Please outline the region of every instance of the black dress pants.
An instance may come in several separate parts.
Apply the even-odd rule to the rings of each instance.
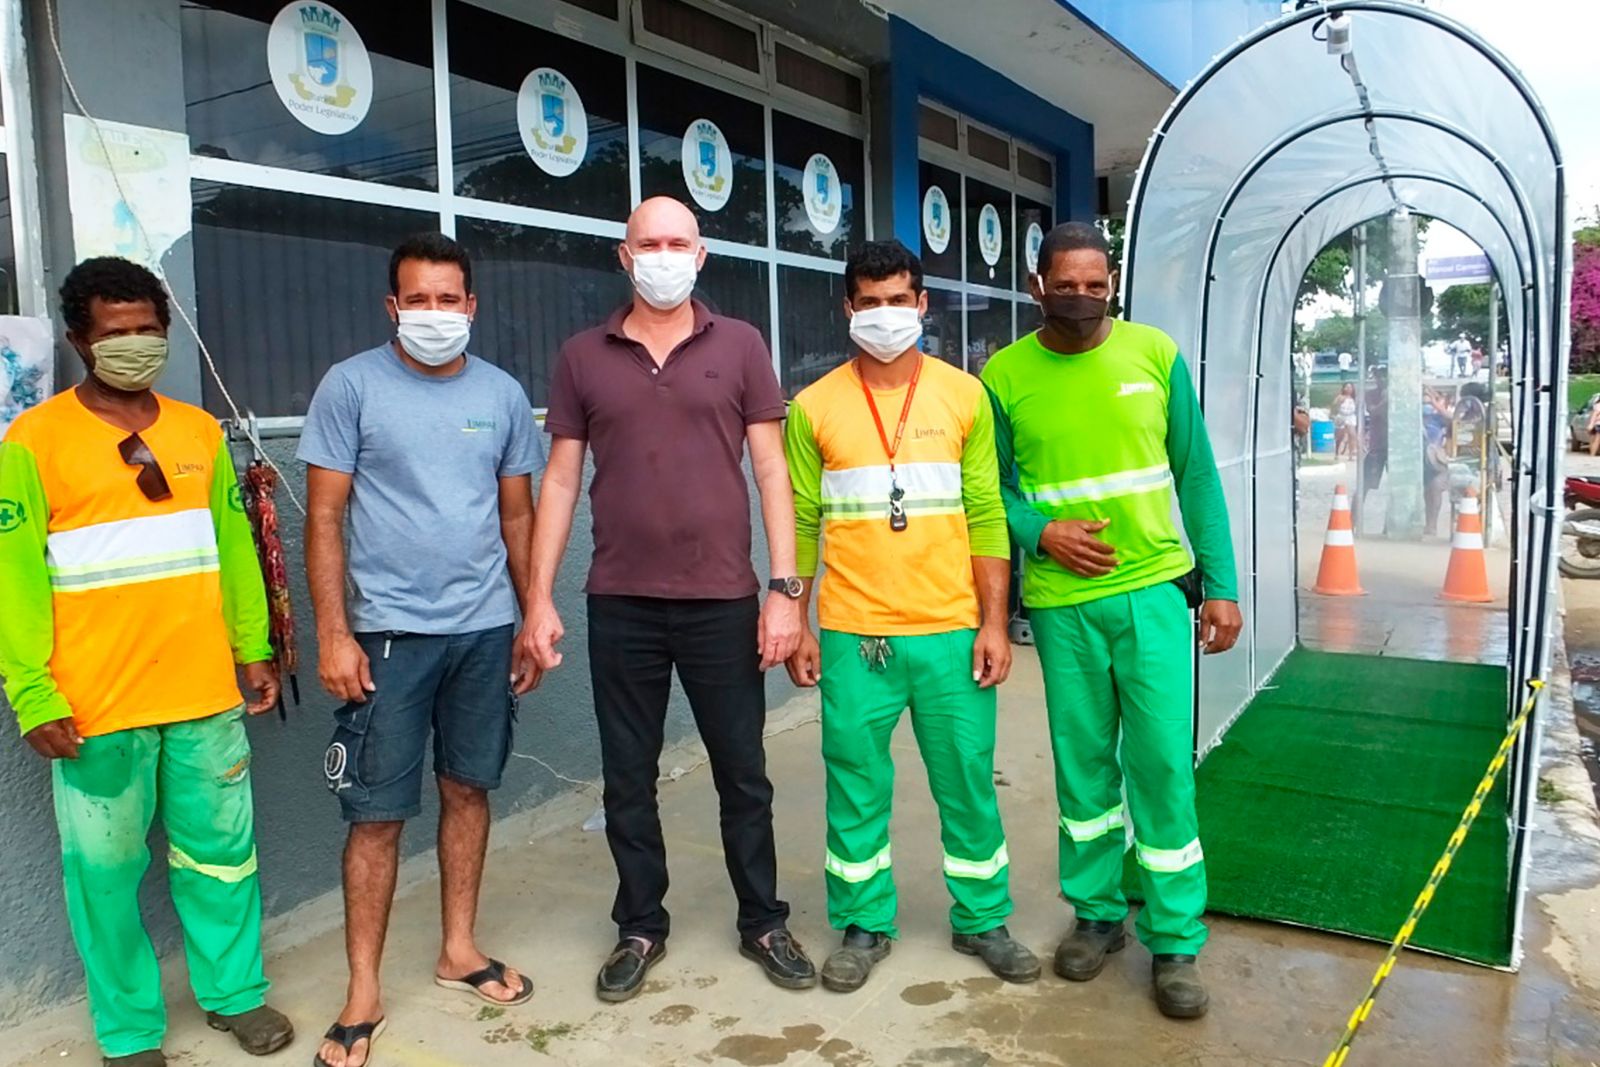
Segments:
[[[607,839],[618,871],[619,884],[612,915],[621,935],[664,941],[671,929],[665,904],[668,870],[657,800],[657,785],[672,672],[676,668],[707,751],[720,802],[721,832],[726,866],[738,900],[738,932],[753,940],[785,924],[790,910],[777,896],[771,784],[766,772],[763,735],[766,713],[764,682],[756,649],[759,604],[756,597],[734,600],[689,600],[593,595],[588,598],[589,654],[602,754]]]

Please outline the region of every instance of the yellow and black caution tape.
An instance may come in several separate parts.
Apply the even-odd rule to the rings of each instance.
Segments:
[[[1358,1030],[1371,1014],[1377,995],[1394,969],[1399,954],[1411,940],[1418,922],[1433,901],[1438,886],[1444,878],[1506,762],[1510,752],[1533,710],[1544,685],[1543,680],[1535,679],[1527,682],[1531,691],[1520,712],[1509,727],[1442,855],[1436,864],[1374,976],[1367,994],[1351,1015],[1340,1041],[1324,1062],[1324,1067],[1343,1067]]]

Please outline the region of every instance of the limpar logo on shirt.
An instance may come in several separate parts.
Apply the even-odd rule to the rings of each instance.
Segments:
[[[1157,389],[1154,382],[1146,381],[1142,382],[1121,382],[1117,397],[1124,397],[1133,395],[1154,393]]]
[[[19,502],[7,499],[0,498],[0,534],[8,533],[22,526],[27,520],[27,513],[25,507]]]
[[[492,432],[497,428],[495,419],[473,418],[467,418],[462,432],[467,433]]]

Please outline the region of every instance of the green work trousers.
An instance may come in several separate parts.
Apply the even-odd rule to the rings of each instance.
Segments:
[[[1029,611],[1044,677],[1060,814],[1059,852],[1061,889],[1080,919],[1121,922],[1130,910],[1122,890],[1123,859],[1127,848],[1126,826],[1130,821],[1145,903],[1136,925],[1140,940],[1156,954],[1197,954],[1205,942],[1206,880],[1195,809],[1192,714],[1194,631],[1183,593],[1175,584],[1165,583],[1068,607]],[[1127,817],[1123,805],[1124,774],[1127,787]]]
[[[78,759],[53,761],[54,806],[61,840],[65,893],[70,925],[86,974],[89,1005],[102,1054],[113,1058],[160,1047],[166,1026],[159,962],[140,917],[138,892],[150,858],[146,837],[158,812],[167,833],[170,890],[183,930],[190,982],[201,1008],[223,1014],[237,1014],[262,1005],[267,988],[260,946],[261,905],[254,838],[249,745],[240,708],[198,720],[116,732],[84,739]]]
[[[838,930],[851,926],[898,937],[889,830],[894,780],[890,741],[903,712],[908,708],[940,817],[946,885],[954,899],[949,918],[956,933],[978,934],[1002,925],[1012,909],[1008,885],[1008,855],[993,780],[996,715],[996,690],[979,688],[972,678],[973,630],[886,639],[890,655],[878,671],[862,654],[863,636],[824,630],[821,635],[822,745],[826,771],[827,852],[825,864],[830,923]]]

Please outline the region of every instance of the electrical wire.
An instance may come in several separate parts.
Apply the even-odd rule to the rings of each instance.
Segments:
[[[55,0],[47,0],[44,6],[47,16],[50,42],[70,98],[81,116],[90,124],[119,197],[126,207],[145,246],[146,255],[180,319],[195,340],[209,372],[233,416],[235,425],[253,445],[257,456],[279,475],[279,483],[302,516],[306,515],[306,508],[294,491],[284,473],[266,452],[251,420],[247,419],[232,396],[198,328],[161,267],[160,259],[125,190],[100,121],[88,111],[71,77],[60,42]]]

